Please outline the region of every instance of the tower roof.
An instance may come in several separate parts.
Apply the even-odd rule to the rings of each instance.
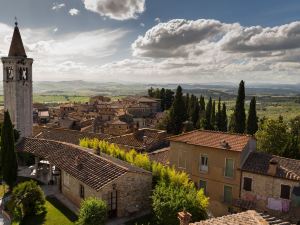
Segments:
[[[13,35],[9,52],[9,57],[13,57],[17,56],[22,57],[27,57],[22,40],[20,32],[18,27],[18,23],[16,21]]]

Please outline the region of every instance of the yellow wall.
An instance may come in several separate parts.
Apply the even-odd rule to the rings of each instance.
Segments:
[[[240,189],[241,167],[241,161],[244,161],[244,156],[242,157],[241,152],[236,152],[227,150],[217,149],[187,144],[179,142],[175,142],[171,141],[170,146],[171,146],[170,157],[170,164],[175,166],[178,170],[182,170],[188,173],[193,181],[198,185],[200,180],[206,181],[206,186],[207,194],[210,199],[210,209],[214,216],[219,216],[227,214],[228,210],[228,205],[224,204],[223,205],[224,185],[232,186],[232,194],[233,198],[239,198]],[[225,158],[230,158],[234,160],[234,174],[233,178],[228,178],[224,176],[225,168]],[[200,162],[200,158],[201,154],[206,154],[208,157],[208,172],[203,172],[199,170]],[[186,168],[178,168],[178,159],[180,155],[185,159],[186,163]],[[245,152],[246,150],[247,154],[242,155],[248,155],[250,148],[246,147]]]

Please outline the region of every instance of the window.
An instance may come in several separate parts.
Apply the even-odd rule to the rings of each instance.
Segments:
[[[252,191],[252,179],[247,177],[244,177],[243,189],[246,191]]]
[[[85,195],[84,187],[81,183],[79,189],[80,198],[84,199]]]
[[[203,189],[204,190],[204,194],[206,194],[206,181],[202,180],[200,180],[199,185],[199,189]]]
[[[290,199],[290,189],[291,189],[289,185],[281,185],[281,191],[280,198],[286,199]]]
[[[232,187],[230,186],[226,186],[225,184],[224,189],[224,202],[227,203],[231,203],[232,201]]]
[[[185,156],[186,158],[186,152],[184,151],[179,151],[178,156],[178,167],[180,168],[184,168],[185,170],[186,166],[186,161]]]
[[[63,182],[64,186],[69,187],[70,178],[68,173],[64,172],[64,176],[63,179],[64,177]]]
[[[208,156],[206,155],[201,155],[200,160],[200,171],[202,171],[207,172],[208,170]]]
[[[226,158],[225,167],[225,177],[230,177],[231,179],[234,175],[234,161],[235,160],[231,159]]]

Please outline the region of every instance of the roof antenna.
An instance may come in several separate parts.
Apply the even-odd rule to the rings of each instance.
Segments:
[[[18,24],[17,17],[15,16],[14,20],[15,18],[15,25],[17,28]]]

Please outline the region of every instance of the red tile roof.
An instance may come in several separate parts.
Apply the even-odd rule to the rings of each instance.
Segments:
[[[31,138],[24,138],[16,146],[17,151],[30,153],[47,160],[59,168],[65,171],[72,176],[94,189],[98,191],[105,185],[120,177],[128,172],[141,172],[149,175],[150,173],[127,163],[110,157],[103,154],[100,156],[94,154],[89,150],[75,145],[53,141],[43,139]]]
[[[151,161],[155,161],[163,164],[164,165],[169,165],[169,159],[170,147],[166,147],[166,148],[161,149],[148,153],[148,155]]]
[[[220,149],[224,149],[234,151],[242,151],[248,143],[253,137],[248,135],[238,134],[234,134],[221,132],[204,130],[197,130],[192,132],[184,133],[179,135],[173,136],[169,138],[170,141],[186,143],[187,144],[202,146]]]
[[[290,159],[264,153],[258,152],[252,152],[247,159],[242,168],[243,172],[244,171],[265,175],[269,175],[268,172],[270,161],[277,162],[277,168],[276,173],[274,177],[282,178],[291,180],[300,181],[300,160]]]
[[[223,224],[230,225],[263,225],[267,224],[265,220],[255,211],[249,211],[251,210],[244,212],[230,215],[214,218],[199,222],[190,224],[191,225],[225,225]]]
[[[102,140],[111,137],[110,135],[97,133],[85,132],[66,129],[47,128],[38,126],[34,126],[33,129],[33,137],[44,139],[52,140],[56,141],[69,143],[78,145],[79,144],[79,140],[83,138],[96,138]]]

